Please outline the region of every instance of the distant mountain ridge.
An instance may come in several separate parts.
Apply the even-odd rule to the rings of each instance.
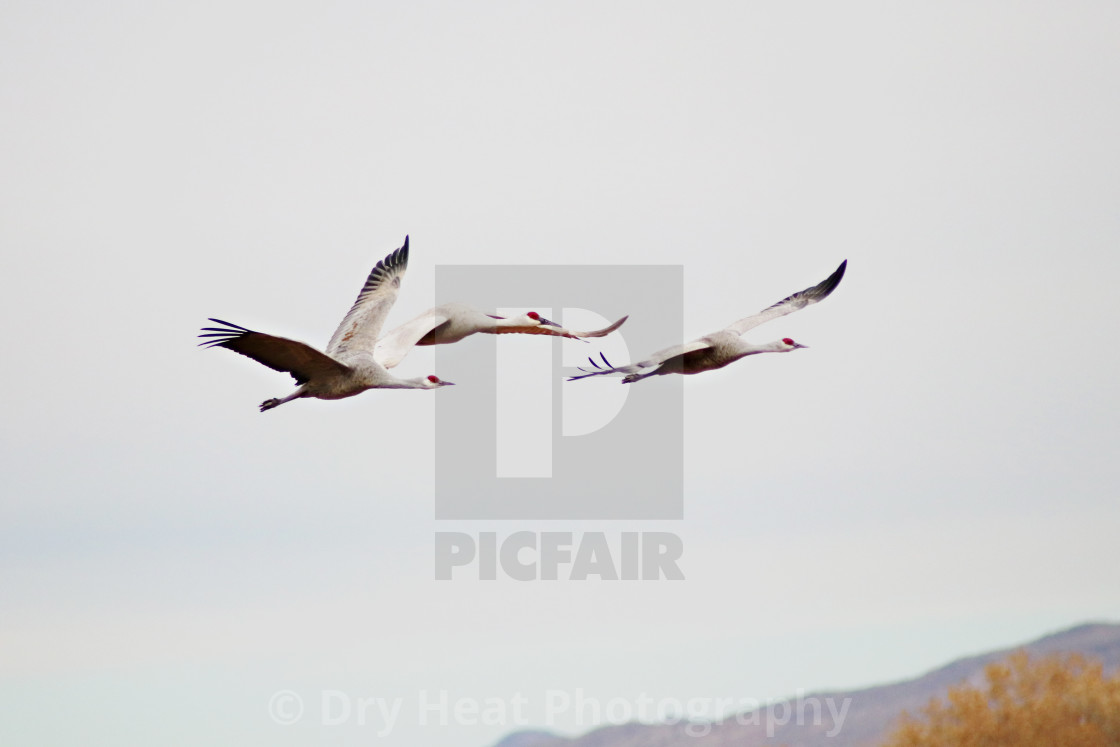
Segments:
[[[981,683],[985,666],[1023,649],[1032,657],[1076,653],[1102,664],[1106,673],[1120,672],[1120,623],[1088,623],[1043,637],[1023,645],[959,659],[911,680],[850,691],[824,692],[800,696],[795,700],[785,701],[789,709],[788,723],[776,723],[782,719],[768,719],[764,709],[743,715],[740,722],[732,717],[712,726],[706,733],[689,733],[687,724],[657,725],[634,723],[602,727],[579,737],[567,738],[540,731],[523,731],[512,733],[493,747],[761,747],[765,745],[785,745],[789,747],[868,747],[884,740],[903,711],[917,712],[934,697],[944,696],[950,687],[966,682]],[[800,726],[793,714],[800,703],[804,717]],[[846,701],[848,705],[841,718],[834,718]]]

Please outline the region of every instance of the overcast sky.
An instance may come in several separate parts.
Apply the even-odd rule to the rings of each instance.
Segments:
[[[5,322],[0,463],[0,740],[7,744],[353,745],[375,742],[378,723],[321,724],[320,693],[403,699],[385,745],[485,747],[522,724],[420,725],[419,697],[529,699],[527,724],[577,735],[597,724],[568,714],[547,724],[540,708],[548,692],[584,692],[588,698],[768,698],[907,678],[961,655],[1014,644],[1087,620],[1119,620],[1117,419],[1120,414],[1117,277],[1120,273],[1120,6],[1110,2],[764,3],[750,2],[233,2],[0,3],[0,308]],[[849,273],[827,301],[747,334],[759,343],[790,335],[810,349],[754,358],[685,381],[685,519],[659,522],[437,522],[433,517],[434,420],[439,401],[489,385],[468,371],[438,370],[459,385],[442,391],[377,391],[339,402],[299,401],[261,415],[258,402],[290,392],[291,379],[227,352],[196,349],[194,337],[209,315],[324,346],[373,264],[408,235],[413,243],[409,271],[389,324],[407,320],[433,303],[437,267],[468,264],[662,264],[683,266],[686,337],[708,333],[823,279],[846,257]],[[683,540],[685,582],[433,581],[435,531],[673,531]],[[288,727],[269,718],[269,699],[287,689],[305,700],[306,716]],[[396,370],[407,377],[433,373],[433,353],[420,350]]]

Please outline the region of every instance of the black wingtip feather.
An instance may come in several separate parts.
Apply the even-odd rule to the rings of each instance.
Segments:
[[[251,330],[229,322],[215,318],[208,318],[208,321],[214,322],[228,327],[233,328],[247,332],[250,332]]]
[[[406,268],[409,254],[409,236],[406,235],[403,245],[391,255],[392,259],[389,267],[394,267],[398,264]]]
[[[209,318],[209,321],[224,325],[224,327],[205,327],[200,329],[204,334],[198,334],[199,338],[214,338],[212,339],[205,339],[197,345],[199,346],[212,347],[221,346],[230,341],[252,333],[250,329],[215,318]]]
[[[387,272],[403,269],[407,267],[409,252],[409,238],[406,234],[405,240],[402,246],[392,252],[382,260],[377,263],[377,268]]]
[[[845,259],[833,273],[815,289],[817,297],[823,298],[829,295],[838,286],[844,275],[846,270],[847,260]]]

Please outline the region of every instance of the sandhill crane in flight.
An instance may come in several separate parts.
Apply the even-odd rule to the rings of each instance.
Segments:
[[[218,319],[209,319],[222,327],[205,327],[200,337],[211,338],[199,344],[208,347],[224,347],[253,359],[275,370],[290,373],[298,386],[296,391],[281,399],[268,399],[259,406],[262,412],[298,398],[341,399],[375,388],[400,389],[433,389],[453,384],[433,375],[410,379],[397,378],[375,360],[373,351],[386,316],[396,299],[408,262],[409,243],[406,235],[403,246],[388,255],[373,268],[355,302],[331,338],[324,353],[301,342],[256,332]]]
[[[397,366],[415,346],[424,346],[457,342],[475,333],[501,334],[514,333],[560,336],[575,339],[602,337],[616,330],[628,319],[626,315],[604,329],[583,332],[567,330],[532,311],[516,317],[508,318],[484,313],[464,304],[448,303],[431,309],[384,335],[374,347],[374,359],[388,369]]]
[[[658,351],[645,360],[628,365],[613,367],[601,353],[600,357],[606,367],[601,366],[593,359],[589,359],[595,370],[579,369],[585,373],[570,377],[569,381],[602,375],[623,375],[622,383],[632,383],[651,376],[677,373],[688,375],[721,368],[748,355],[771,352],[786,352],[807,347],[788,338],[759,345],[749,343],[741,339],[742,334],[762,324],[823,300],[838,286],[845,272],[847,260],[844,260],[833,274],[817,285],[793,294],[758,313],[739,320],[724,329],[699,338],[691,342]]]

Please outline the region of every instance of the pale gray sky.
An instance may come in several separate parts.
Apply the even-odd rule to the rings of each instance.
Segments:
[[[1120,132],[1120,7],[1108,2],[768,3],[736,2],[233,3],[7,2],[0,5],[0,310],[7,321],[0,484],[0,741],[12,744],[369,744],[377,725],[321,726],[315,708],[321,690],[403,699],[403,713],[384,745],[485,747],[517,725],[421,727],[415,712],[421,690],[477,699],[527,696],[534,727],[546,692],[583,690],[589,697],[770,697],[905,678],[961,654],[1012,644],[1088,619],[1120,619],[1116,571],[1118,375]],[[300,401],[262,416],[255,404],[291,390],[288,378],[225,352],[196,350],[194,337],[207,315],[324,345],[369,270],[409,232],[412,262],[391,323],[431,306],[436,267],[457,264],[683,264],[687,336],[709,332],[822,279],[847,257],[849,275],[826,302],[750,333],[759,342],[788,335],[812,347],[789,356],[762,356],[685,381],[685,521],[530,524],[563,531],[660,529],[684,540],[684,583],[433,582],[432,533],[465,525],[433,521],[433,410],[442,396],[471,397],[471,372],[439,371],[461,385],[441,392],[372,392],[344,402]],[[272,723],[267,703],[281,689],[307,699],[307,716],[292,727]],[[430,373],[430,351],[402,364],[401,375]],[[572,734],[594,726],[571,718],[551,727]],[[521,523],[467,526],[513,532]]]

